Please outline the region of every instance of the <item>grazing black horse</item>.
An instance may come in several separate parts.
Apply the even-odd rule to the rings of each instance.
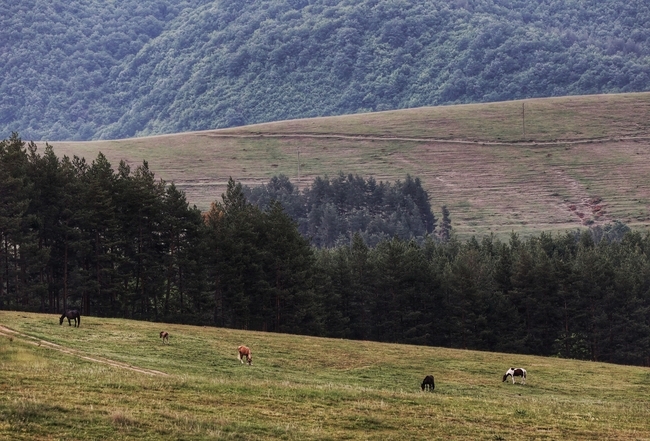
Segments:
[[[69,326],[71,326],[71,320],[74,320],[75,324],[75,327],[79,327],[80,323],[80,312],[77,310],[69,310],[65,312],[64,312],[62,316],[60,318],[60,325],[62,325],[64,319],[67,318],[69,323]]]
[[[432,392],[435,388],[434,377],[431,375],[427,375],[424,379],[421,385],[422,391],[424,391],[427,389]]]

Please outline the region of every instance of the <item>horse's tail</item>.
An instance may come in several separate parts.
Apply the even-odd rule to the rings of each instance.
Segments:
[[[79,328],[81,319],[81,315],[79,312],[77,316],[78,321],[78,325],[77,325]]]

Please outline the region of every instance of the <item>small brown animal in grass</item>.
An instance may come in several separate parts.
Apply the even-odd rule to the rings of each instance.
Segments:
[[[165,342],[169,343],[169,333],[165,331],[161,331],[160,334],[160,339],[161,337],[164,345]]]
[[[249,365],[252,365],[252,355],[250,349],[245,346],[241,345],[239,346],[238,347],[238,358],[241,362],[243,365],[244,361],[243,358],[245,357]]]

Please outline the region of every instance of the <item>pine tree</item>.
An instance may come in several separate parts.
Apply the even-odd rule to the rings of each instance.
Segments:
[[[442,206],[441,210],[442,212],[442,218],[440,226],[438,233],[438,237],[441,242],[445,243],[450,240],[452,228],[451,223],[450,215],[449,211],[446,206]]]
[[[60,260],[57,252],[59,243],[61,242],[60,233],[61,216],[66,208],[63,204],[64,198],[65,177],[62,173],[61,165],[59,160],[54,153],[51,146],[47,145],[43,156],[38,155],[35,144],[30,144],[29,148],[27,173],[32,184],[31,188],[28,214],[34,221],[38,238],[38,252],[42,259],[48,259],[41,264],[39,273],[41,310],[57,311],[58,287],[60,268],[58,264]],[[32,263],[36,260],[32,258]]]
[[[268,290],[269,287],[262,274],[260,250],[256,247],[259,231],[258,224],[261,218],[261,211],[247,202],[240,183],[236,183],[231,177],[228,183],[226,192],[222,196],[222,202],[213,204],[207,216],[207,221],[210,232],[210,279],[214,294],[214,322],[218,325],[247,329],[251,328],[251,296],[253,288]]]
[[[202,267],[198,261],[203,257],[200,245],[203,222],[200,211],[195,207],[191,210],[184,194],[172,183],[166,189],[163,204],[163,216],[161,228],[164,249],[165,283],[165,289],[163,307],[163,315],[168,316],[173,313],[184,313],[188,308],[188,290],[191,298],[201,297],[201,283],[191,282],[203,279]],[[199,298],[193,299],[200,302]]]
[[[130,277],[133,282],[128,291],[131,313],[137,317],[148,317],[151,313],[155,319],[159,318],[161,306],[161,294],[165,281],[163,259],[164,248],[161,237],[163,218],[163,203],[165,184],[162,180],[158,181],[145,160],[142,165],[137,168],[131,176],[127,167],[121,166],[119,175],[120,203],[119,219],[123,228],[126,256]]]
[[[81,197],[84,203],[79,209],[78,223],[83,233],[81,239],[75,243],[79,261],[77,285],[75,291],[81,293],[81,298],[72,300],[79,303],[84,314],[108,313],[115,302],[117,254],[112,251],[118,247],[119,237],[116,198],[116,178],[110,163],[104,155],[99,153],[96,159],[88,166],[84,163],[78,161],[78,165],[82,187]]]
[[[372,328],[372,283],[375,276],[375,272],[370,260],[370,250],[359,233],[353,234],[353,237],[348,252],[347,259],[351,273],[351,280],[349,285],[345,286],[347,293],[346,297],[347,301],[347,311],[346,316],[350,322],[349,326],[352,338],[359,339],[367,339],[370,337]]]
[[[23,141],[14,132],[10,139],[0,142],[0,241],[0,262],[2,266],[0,273],[0,307],[16,307],[21,294],[18,280],[20,271],[19,263],[16,257],[16,249],[22,246],[23,235],[22,230],[29,203],[28,195],[29,185],[26,175],[27,156]]]
[[[319,334],[320,328],[318,307],[313,290],[313,274],[314,256],[307,240],[299,234],[296,223],[287,216],[279,202],[274,202],[264,216],[263,229],[259,237],[259,247],[264,255],[265,263],[265,272],[268,284],[273,301],[274,329],[279,332],[304,332],[312,334]]]

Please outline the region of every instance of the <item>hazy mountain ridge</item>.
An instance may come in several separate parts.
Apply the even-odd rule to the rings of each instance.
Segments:
[[[579,2],[474,0],[409,2],[368,0],[331,2],[325,0],[188,1],[175,5],[164,1],[120,2],[116,4],[31,1],[9,6],[2,24],[0,50],[9,55],[7,64],[0,66],[0,136],[5,137],[17,130],[24,139],[82,139],[115,138],[242,125],[274,120],[453,103],[507,100],[531,97],[650,90],[650,33],[646,25],[650,19],[650,7],[640,0],[623,3],[612,0]]]

